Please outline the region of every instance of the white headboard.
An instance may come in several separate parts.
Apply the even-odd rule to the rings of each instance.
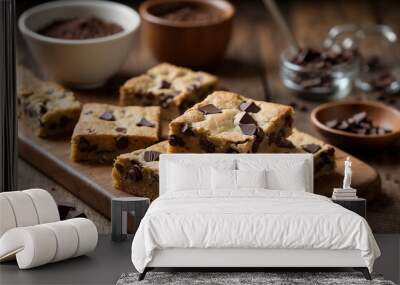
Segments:
[[[177,163],[181,163],[185,161],[189,161],[200,166],[208,165],[211,166],[220,159],[236,161],[237,159],[244,160],[264,159],[271,163],[284,160],[289,162],[291,161],[295,162],[304,161],[310,171],[308,171],[309,175],[307,178],[309,187],[305,191],[313,193],[313,154],[160,154],[159,177],[159,194],[161,195],[165,193],[167,189],[168,172],[167,171],[169,163],[173,162]]]

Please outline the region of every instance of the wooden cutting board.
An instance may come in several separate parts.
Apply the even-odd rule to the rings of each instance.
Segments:
[[[70,192],[101,213],[110,219],[111,202],[112,197],[131,196],[131,195],[113,188],[111,176],[111,165],[98,165],[73,162],[70,158],[70,138],[58,139],[45,139],[35,136],[30,129],[25,126],[22,122],[19,122],[19,127],[18,131],[19,137],[19,155],[27,161],[70,191]],[[358,191],[359,196],[371,199],[381,191],[379,174],[371,167],[367,164],[337,148],[335,158],[336,156],[337,168],[333,173],[320,177],[315,180],[314,193],[330,196],[334,187],[340,187],[343,180],[343,163],[347,156],[351,156],[353,171],[352,184]],[[117,104],[116,90],[124,79],[117,80],[101,90],[81,92],[75,92],[75,94],[82,103],[89,102],[100,102],[113,104]],[[43,84],[43,82],[35,80],[31,73],[20,69],[19,72],[23,80],[19,80],[19,87],[23,88],[35,84]],[[163,124],[163,136],[165,136],[168,130],[167,124]]]

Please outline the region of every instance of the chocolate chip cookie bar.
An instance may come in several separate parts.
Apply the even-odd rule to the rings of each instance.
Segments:
[[[190,108],[183,114],[170,123],[168,152],[177,153],[183,152],[190,153],[243,153],[270,152],[275,141],[285,138],[291,134],[293,115],[293,109],[289,106],[253,100],[234,93],[221,91],[216,91],[208,96],[206,99]]]
[[[315,177],[332,172],[336,167],[334,155],[335,151],[334,147],[319,140],[305,133],[301,132],[296,129],[293,129],[292,133],[287,139],[283,139],[274,143],[273,152],[280,153],[309,153],[313,154],[314,158],[314,167]]]
[[[217,83],[217,78],[210,74],[203,72],[195,72],[189,69],[175,66],[167,63],[162,63],[148,70],[147,73],[131,79],[126,82],[120,89],[120,105],[127,105],[152,106],[160,106],[163,120],[171,120],[176,117],[194,104],[204,99],[204,97],[213,91]]]
[[[121,155],[116,158],[112,172],[113,183],[115,188],[132,194],[136,196],[145,197],[153,200],[159,196],[159,154],[167,152],[168,141],[163,141],[144,149]]]
[[[51,87],[47,84],[48,88],[39,88],[19,90],[17,98],[18,110],[19,118],[25,123],[40,137],[46,137],[71,134],[78,120],[81,109],[81,104],[75,97],[73,92],[67,91],[61,88]]]
[[[160,124],[160,108],[155,106],[151,107],[143,107],[135,106],[123,107],[104,104],[91,103],[84,105],[81,115],[72,135],[71,146],[71,158],[75,161],[84,161],[105,163],[113,161],[118,155],[147,147],[155,143],[159,140]]]

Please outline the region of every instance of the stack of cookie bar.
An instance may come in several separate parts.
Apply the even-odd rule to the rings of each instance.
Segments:
[[[163,153],[313,153],[315,176],[330,173],[335,167],[334,151],[333,147],[293,128],[293,110],[290,106],[254,100],[232,92],[218,91],[213,92],[217,85],[218,79],[210,74],[163,63],[150,69],[144,74],[130,79],[121,86],[119,97],[120,106],[96,103],[87,103],[82,106],[73,93],[53,84],[39,84],[35,90],[20,90],[18,100],[20,117],[41,137],[72,134],[71,143],[71,160],[78,162],[101,163],[113,163],[112,177],[115,188],[135,195],[148,197],[152,200],[158,197],[159,179],[159,156]],[[162,121],[168,123],[168,137],[160,142]]]

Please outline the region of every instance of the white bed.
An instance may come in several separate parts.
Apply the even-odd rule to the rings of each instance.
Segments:
[[[369,274],[372,270],[374,261],[381,254],[366,220],[358,215],[332,202],[328,198],[313,194],[312,155],[262,154],[243,155],[233,154],[169,154],[160,156],[160,197],[153,202],[138,228],[132,244],[132,262],[143,278],[147,270],[156,267],[296,267],[354,267],[362,270],[366,278],[370,278]],[[233,160],[236,168],[238,159],[242,165],[255,163],[257,167],[266,161],[271,168],[287,167],[303,161],[307,171],[302,183],[307,186],[302,191],[250,188],[233,191],[206,191],[194,188],[183,191],[173,191],[168,180],[174,176],[168,173],[172,163],[179,163],[202,166],[218,164],[221,160]],[[290,177],[290,169],[285,168],[281,172],[285,174],[279,179]]]

